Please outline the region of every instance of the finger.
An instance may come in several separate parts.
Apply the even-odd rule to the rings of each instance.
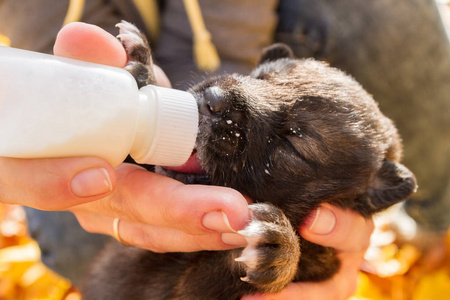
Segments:
[[[114,36],[97,26],[79,22],[73,22],[63,27],[58,34],[54,46],[54,55],[80,60],[118,67],[124,67],[127,61],[127,55],[123,46]]]
[[[170,228],[153,226],[140,223],[121,221],[120,224],[120,237],[124,242],[128,244],[160,253],[171,252],[191,252],[205,250],[225,250],[235,248],[238,246],[245,247],[245,239],[241,245],[230,245],[225,243],[222,239],[222,234],[218,233],[213,233],[202,235],[190,235],[178,230]]]
[[[363,252],[368,248],[370,241],[370,236],[374,229],[373,219],[367,219],[355,212],[350,210],[344,210],[328,204],[323,204],[319,209],[312,214],[314,216],[303,226],[299,229],[301,235],[306,239],[310,241],[321,245],[335,248],[339,251],[356,252]]]
[[[232,249],[238,247],[244,247],[246,244],[244,239],[241,245],[230,245],[225,243],[222,239],[222,234],[218,233],[214,233],[203,235],[190,235],[178,230],[169,228],[159,227],[137,223],[125,222],[120,223],[120,230],[121,238],[128,244],[160,253],[171,252],[191,252],[207,250],[214,251]]]
[[[20,204],[44,210],[56,210],[65,209],[75,205],[95,200],[107,195],[113,190],[115,183],[115,176],[113,168],[105,161],[97,158],[72,158],[50,159],[20,159],[0,157],[0,198],[0,202],[12,204]]]
[[[171,252],[189,252],[205,250],[225,250],[245,246],[246,242],[244,238],[238,239],[233,239],[231,244],[227,244],[228,239],[223,239],[222,234],[216,233],[212,233],[199,236],[190,235],[175,229],[154,226],[120,220],[117,233],[121,241],[125,244],[142,248],[160,253]],[[108,234],[116,238],[113,228],[113,218],[101,215],[79,211],[75,209],[74,212],[80,224],[86,231],[94,233]]]
[[[58,34],[54,46],[54,55],[107,65],[123,68],[127,61],[127,55],[123,46],[119,40],[104,30],[97,26],[80,22],[73,22],[63,27]],[[164,87],[171,88],[171,84],[169,79],[159,66],[153,64],[153,69],[158,85]]]
[[[250,219],[247,202],[241,194],[229,188],[197,185],[185,185],[173,179],[150,172],[138,166],[129,164],[123,164],[116,168],[117,188],[115,192],[108,197],[85,205],[84,209],[90,211],[101,211],[109,216],[132,222],[145,223],[153,226],[173,228],[192,235],[202,235],[213,232],[233,232],[244,228]]]
[[[158,66],[153,64],[153,69],[157,83],[158,86],[166,87],[167,88],[171,88],[172,86],[170,81],[167,76],[162,69]]]

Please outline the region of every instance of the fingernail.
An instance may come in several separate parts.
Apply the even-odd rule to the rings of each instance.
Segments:
[[[223,242],[226,244],[234,246],[245,246],[247,245],[247,241],[246,240],[242,235],[235,233],[222,233],[221,237]]]
[[[306,227],[311,233],[321,235],[329,234],[334,228],[336,224],[336,217],[332,211],[328,208],[324,206],[320,206],[316,211],[314,216],[313,212],[312,215],[305,223]]]
[[[87,197],[104,194],[112,191],[112,184],[108,173],[106,169],[102,168],[94,168],[85,170],[77,174],[72,178],[71,185],[71,189],[74,194],[79,197]]]
[[[211,230],[212,230],[225,233],[226,232],[231,232],[235,233],[236,232],[231,226],[227,217],[225,213],[221,211],[212,211],[214,212],[209,212],[204,215],[202,221],[203,226]]]

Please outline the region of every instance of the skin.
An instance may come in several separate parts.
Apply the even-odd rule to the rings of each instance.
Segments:
[[[358,272],[363,260],[364,255],[370,243],[370,236],[374,228],[373,221],[362,218],[359,214],[348,210],[342,210],[333,206],[324,203],[313,228],[310,223],[298,229],[300,233],[305,239],[324,246],[334,247],[337,251],[337,255],[341,261],[341,269],[334,277],[329,280],[322,282],[309,282],[291,283],[286,289],[279,293],[275,294],[255,295],[243,297],[242,300],[271,300],[294,299],[298,300],[319,299],[340,300],[349,298],[354,292],[356,288]],[[333,217],[335,220],[334,226],[331,225]],[[371,266],[365,265],[366,269]]]
[[[92,157],[24,160],[0,157],[0,201],[4,203],[19,204],[45,210],[69,210],[74,213],[83,228],[90,232],[113,235],[113,218],[120,218],[120,237],[128,244],[159,252],[211,250],[223,250],[245,245],[244,241],[234,234],[235,230],[243,229],[248,221],[249,215],[246,198],[237,191],[224,187],[185,185],[172,179],[148,171],[138,166],[124,163],[113,169],[105,160]],[[354,292],[358,270],[368,245],[373,226],[372,219],[366,220],[354,212],[342,210],[332,206],[325,205],[311,215],[310,223],[299,229],[300,234],[311,242],[336,248],[342,261],[342,269],[331,280],[318,283],[292,283],[280,294],[247,296],[242,299],[346,299]],[[126,63],[126,53],[118,40],[98,27],[82,23],[71,23],[62,29],[58,35],[54,48],[55,55],[120,67],[124,67]],[[170,82],[159,67],[155,67],[158,84],[170,87]],[[224,212],[228,220],[229,226],[217,212]]]

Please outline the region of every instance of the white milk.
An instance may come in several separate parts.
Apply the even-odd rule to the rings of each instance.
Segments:
[[[193,149],[198,129],[198,111],[196,102],[192,95],[186,92],[153,86],[146,86],[139,90],[133,77],[123,69],[84,62],[33,52],[4,47],[0,47],[0,156],[23,158],[39,158],[89,156],[97,156],[105,159],[115,166],[119,164],[130,154],[139,163],[173,166],[179,166],[186,162]]]

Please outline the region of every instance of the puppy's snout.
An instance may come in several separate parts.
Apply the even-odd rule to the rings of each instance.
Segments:
[[[228,101],[225,96],[225,92],[218,87],[214,86],[205,89],[203,93],[203,98],[199,104],[200,108],[200,112],[205,115],[219,114],[224,111],[228,109]]]

